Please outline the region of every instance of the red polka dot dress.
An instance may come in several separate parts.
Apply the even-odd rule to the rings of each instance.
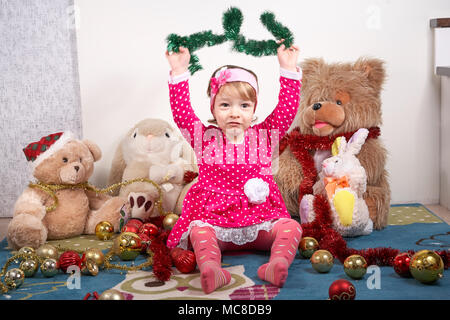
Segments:
[[[278,143],[288,130],[298,110],[301,84],[301,72],[292,72],[281,69],[279,101],[275,109],[263,122],[248,128],[245,132],[243,142],[232,144],[221,129],[213,125],[204,126],[195,114],[190,102],[188,73],[171,79],[169,83],[170,102],[174,120],[183,135],[193,148],[196,155],[199,171],[198,182],[190,188],[183,202],[182,213],[170,234],[167,243],[169,249],[180,245],[180,240],[186,240],[192,225],[209,225],[215,228],[218,239],[227,239],[231,241],[233,237],[241,238],[243,232],[256,232],[261,229],[257,226],[266,225],[280,218],[290,218],[278,187],[272,176],[272,155],[278,151]],[[257,182],[258,186],[268,186],[268,195],[255,202],[252,198],[249,184],[245,184],[252,179]],[[229,234],[225,237],[219,237],[218,230]],[[262,188],[251,186],[256,190]]]

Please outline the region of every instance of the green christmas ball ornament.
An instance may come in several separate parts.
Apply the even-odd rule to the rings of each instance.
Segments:
[[[24,272],[20,269],[18,268],[14,268],[7,271],[4,277],[4,281],[8,288],[11,289],[16,289],[20,287],[23,284],[25,276]]]
[[[36,252],[34,248],[30,247],[23,247],[19,249],[18,254],[22,255],[26,255],[27,257],[31,257],[32,255],[36,254]]]
[[[321,273],[326,273],[330,271],[334,264],[334,258],[332,254],[329,251],[325,250],[316,250],[312,255],[310,259],[312,267],[318,272]]]
[[[105,291],[99,296],[98,300],[125,300],[125,298],[123,294],[119,291],[115,289],[109,289]]]
[[[26,278],[27,277],[33,277],[36,272],[38,269],[39,265],[37,261],[32,259],[25,259],[27,260],[23,260],[20,264],[20,268],[24,273]]]
[[[58,259],[59,256],[57,248],[54,246],[49,244],[45,244],[41,246],[36,250],[36,254],[40,257],[43,258],[47,258]]]
[[[46,258],[42,263],[40,267],[40,269],[42,273],[45,277],[51,277],[55,276],[58,272],[59,264],[58,266],[58,261],[52,258]]]
[[[421,250],[413,255],[412,259],[411,259],[409,268],[412,275],[415,279],[421,282],[426,284],[430,284],[434,283],[438,280],[443,277],[444,268],[444,264],[442,259],[435,251],[429,250]]]
[[[309,258],[308,259],[312,257],[313,253],[319,249],[319,244],[316,239],[315,239],[311,237],[303,237],[300,242],[299,245],[299,251],[301,255],[305,258]]]
[[[344,264],[344,270],[347,275],[353,279],[362,279],[366,273],[368,265],[364,257],[354,254],[356,255],[351,255],[345,259]]]

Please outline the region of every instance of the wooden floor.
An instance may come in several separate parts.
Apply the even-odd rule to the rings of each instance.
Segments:
[[[440,217],[442,219],[448,224],[450,224],[450,210],[446,209],[446,208],[439,205],[427,205],[426,207],[436,215]],[[0,240],[1,240],[6,236],[7,228],[8,225],[11,218],[0,218]]]

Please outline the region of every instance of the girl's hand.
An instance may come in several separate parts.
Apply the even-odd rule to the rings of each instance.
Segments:
[[[285,45],[283,43],[282,45],[278,47],[277,52],[278,60],[281,68],[292,71],[296,72],[297,70],[297,65],[299,53],[299,48],[293,44],[290,48],[286,49]],[[276,43],[280,43],[284,42],[284,39],[280,39],[282,40]]]
[[[171,52],[170,55],[168,51],[165,52],[166,57],[170,65],[172,73],[171,75],[174,76],[182,74],[188,70],[189,63],[190,59],[190,54],[188,49],[184,47],[179,47],[179,52]]]

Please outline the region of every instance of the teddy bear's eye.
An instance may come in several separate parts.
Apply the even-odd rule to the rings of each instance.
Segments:
[[[68,161],[69,160],[65,157],[62,159],[64,163],[67,163]]]
[[[169,133],[165,133],[165,136],[169,138],[170,138],[170,137]]]
[[[79,161],[80,162],[82,162],[82,158],[80,156]]]
[[[337,100],[336,103],[338,105],[342,105],[342,101],[341,100]]]
[[[136,131],[133,135],[133,138],[136,138],[136,134],[137,136]]]

